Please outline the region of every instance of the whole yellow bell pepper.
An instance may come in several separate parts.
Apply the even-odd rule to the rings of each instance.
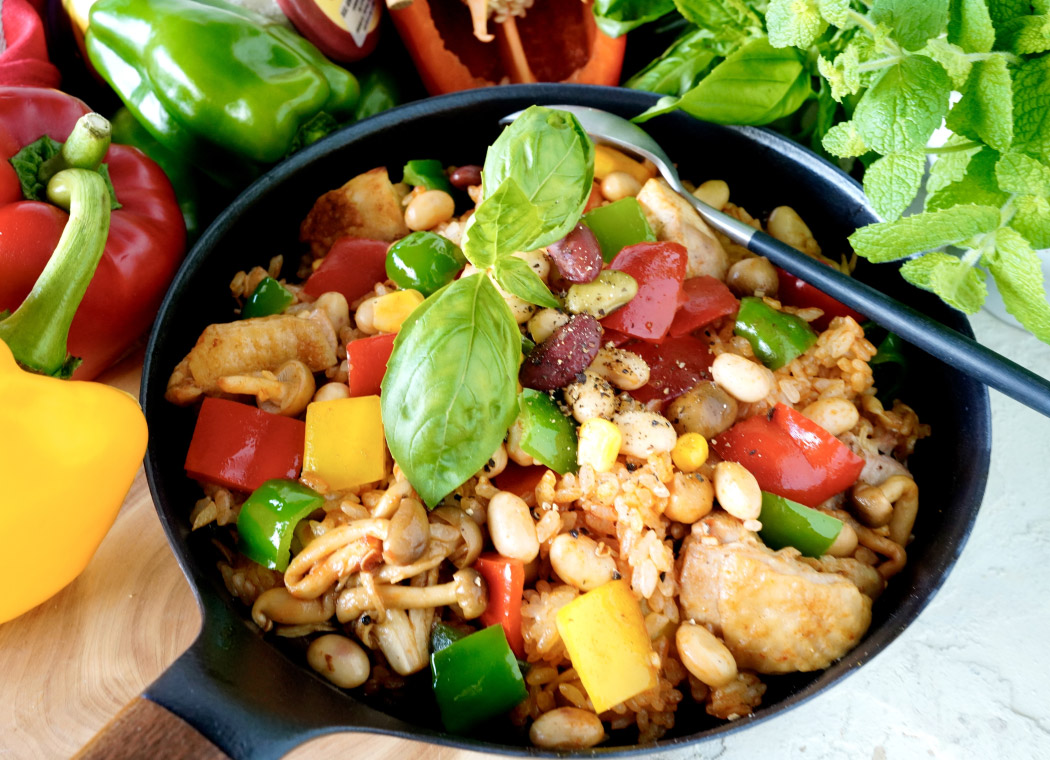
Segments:
[[[135,399],[123,391],[97,383],[65,380],[77,363],[66,356],[66,336],[75,311],[101,257],[108,234],[111,198],[103,178],[92,168],[72,168],[55,174],[48,185],[49,199],[71,210],[61,241],[31,293],[14,313],[0,322],[0,481],[3,489],[0,504],[0,621],[5,623],[54,595],[83,570],[117,515],[145,452],[147,433],[145,418]],[[104,142],[108,146],[108,122]]]

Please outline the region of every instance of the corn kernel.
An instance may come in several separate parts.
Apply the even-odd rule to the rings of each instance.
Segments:
[[[688,432],[679,437],[671,454],[674,464],[682,471],[687,473],[696,472],[706,461],[709,454],[709,448],[707,440],[700,434],[695,432]]]
[[[600,181],[613,172],[617,171],[627,173],[635,179],[642,185],[654,175],[645,165],[631,158],[619,151],[604,145],[598,145],[595,149],[594,178]]]
[[[579,465],[589,465],[597,472],[606,472],[610,470],[615,462],[622,443],[622,435],[616,425],[603,418],[595,417],[585,421],[578,430],[578,438],[577,461]]]
[[[424,298],[420,292],[410,289],[393,291],[375,300],[373,322],[375,329],[382,333],[398,333],[403,323],[416,307],[423,302]]]

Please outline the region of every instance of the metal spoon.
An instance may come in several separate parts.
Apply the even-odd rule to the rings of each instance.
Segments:
[[[671,187],[691,203],[706,222],[729,238],[868,317],[886,329],[945,363],[1004,393],[1046,416],[1050,416],[1050,385],[1049,381],[920,312],[831,267],[805,255],[788,245],[705,204],[685,189],[670,159],[659,145],[642,129],[626,119],[599,109],[570,105],[553,105],[549,107],[572,112],[596,142],[612,145],[627,152],[651,161]],[[520,115],[520,110],[501,119],[500,124],[508,124]]]

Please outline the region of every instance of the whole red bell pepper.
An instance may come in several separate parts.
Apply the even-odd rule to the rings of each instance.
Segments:
[[[509,645],[516,656],[523,659],[525,655],[523,636],[521,628],[521,609],[524,587],[524,564],[521,560],[509,558],[495,553],[487,553],[478,557],[473,566],[487,583],[489,592],[487,607],[478,619],[484,627],[496,624],[502,625]]]
[[[68,344],[70,353],[83,359],[73,378],[89,380],[126,353],[151,326],[161,299],[185,253],[185,226],[175,195],[164,172],[140,151],[127,146],[111,145],[104,159],[120,207],[113,211],[105,252],[71,326]],[[8,160],[19,151],[45,135],[58,142],[65,142],[78,118],[91,111],[81,100],[55,90],[24,87],[0,87],[0,310],[14,310],[25,299],[57,245],[69,214],[51,203],[24,199],[17,173]]]
[[[380,395],[381,385],[397,334],[389,333],[349,341],[346,348],[347,351],[350,397]]]
[[[754,475],[761,489],[806,505],[813,507],[854,484],[864,466],[864,460],[826,430],[788,406],[778,403],[770,412],[745,419],[713,439],[712,448],[725,460],[741,463]]]
[[[673,242],[643,242],[623,248],[608,265],[610,269],[622,271],[632,276],[638,283],[638,291],[632,300],[600,321],[603,326],[643,340],[657,342],[663,339],[671,325],[678,305],[686,270],[688,257],[685,247]]]

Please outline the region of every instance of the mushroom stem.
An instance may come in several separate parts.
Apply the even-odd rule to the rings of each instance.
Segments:
[[[455,572],[452,581],[440,585],[421,587],[394,585],[379,585],[373,591],[385,609],[420,609],[459,604],[465,620],[479,617],[487,605],[488,588],[485,580],[472,567]],[[372,592],[364,587],[355,587],[344,590],[337,603],[337,615],[340,622],[345,623],[355,619],[368,609],[374,598]]]

